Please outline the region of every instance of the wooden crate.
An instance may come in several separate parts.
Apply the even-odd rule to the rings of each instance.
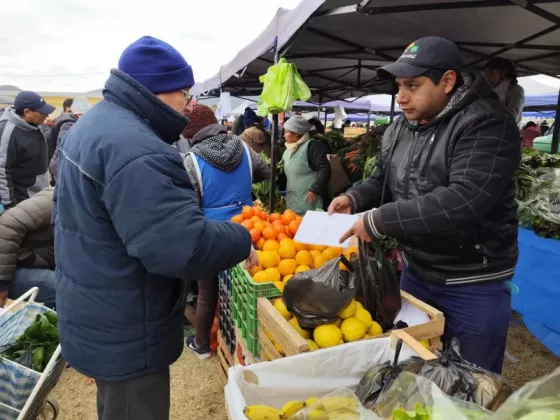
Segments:
[[[224,381],[224,384],[227,383],[228,373],[229,367],[233,366],[234,362],[233,355],[231,355],[219,331],[218,330],[217,341],[218,341],[217,354],[219,361],[219,365],[221,376]]]
[[[260,322],[259,335],[263,353],[260,357],[264,360],[272,360],[284,357],[274,346],[262,328],[266,328],[267,331],[282,348],[286,357],[310,351],[308,343],[280,314],[273,306],[271,302],[265,298],[260,298],[258,301],[258,317]],[[430,321],[426,323],[406,328],[402,330],[418,341],[428,340],[430,345],[429,348],[432,351],[440,347],[441,341],[441,337],[444,331],[445,319],[443,313],[409,294],[405,292],[401,291],[401,296],[402,300],[417,308],[429,316]],[[387,337],[391,335],[392,331],[390,331],[378,337]]]

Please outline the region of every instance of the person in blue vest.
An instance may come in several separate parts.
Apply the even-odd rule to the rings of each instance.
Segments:
[[[194,85],[192,69],[176,49],[161,40],[146,35],[127,47],[119,59],[118,69],[112,70],[103,90],[104,99],[82,116],[69,131],[60,147],[53,214],[55,228],[56,302],[60,340],[64,358],[79,372],[95,379],[97,390],[97,410],[99,420],[169,420],[170,392],[169,366],[177,360],[184,348],[184,311],[187,293],[187,282],[196,278],[207,278],[248,258],[257,264],[249,233],[240,225],[207,218],[201,209],[179,153],[173,145],[189,121],[183,114],[191,95],[188,90]]]
[[[227,127],[217,123],[214,113],[209,107],[199,104],[192,124],[202,128],[190,139],[191,145],[190,153],[184,156],[184,164],[198,197],[203,213],[210,219],[226,221],[241,213],[243,206],[252,206],[252,184],[269,179],[271,170],[265,160],[238,137],[227,133]],[[211,356],[210,337],[218,296],[217,270],[212,277],[198,280],[198,296],[195,322],[196,336],[187,337],[186,346],[200,359],[205,359]]]

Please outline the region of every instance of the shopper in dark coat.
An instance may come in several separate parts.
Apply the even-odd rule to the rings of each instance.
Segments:
[[[463,356],[469,361],[495,372],[501,372],[510,317],[511,299],[507,282],[513,276],[518,256],[517,235],[518,226],[514,174],[520,159],[520,136],[515,122],[506,108],[502,106],[488,82],[478,74],[463,73],[459,49],[450,41],[436,37],[427,37],[411,43],[398,61],[378,70],[378,75],[395,80],[399,89],[397,100],[404,117],[397,120],[385,132],[375,174],[331,203],[329,212],[366,212],[343,238],[353,235],[368,241],[375,240],[386,235],[398,239],[405,265],[401,279],[401,288],[444,312],[446,319],[445,339],[459,337]]]

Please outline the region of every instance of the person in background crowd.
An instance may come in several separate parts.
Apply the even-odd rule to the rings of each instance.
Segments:
[[[46,188],[29,199],[6,211],[0,218],[0,308],[4,305],[7,298],[16,299],[33,287],[38,287],[39,291],[36,300],[51,308],[55,307],[55,286],[54,235],[51,222],[52,210],[53,188]]]
[[[252,205],[252,183],[258,183],[270,178],[270,168],[263,158],[244,143],[238,136],[228,135],[226,126],[218,124],[213,111],[208,106],[198,105],[196,113],[192,112],[190,125],[201,129],[190,138],[191,150],[184,158],[184,165],[191,180],[202,210],[207,218],[217,220],[228,221],[234,216],[241,213],[243,206]],[[189,336],[186,341],[187,347],[200,359],[211,357],[210,336],[218,298],[218,281],[216,272],[213,276],[198,281],[198,297],[196,311],[196,336]]]
[[[325,133],[325,128],[321,121],[316,117],[313,117],[307,121],[312,125],[311,131],[315,131],[316,133],[320,135],[324,135]]]
[[[521,132],[522,144],[524,148],[533,148],[533,140],[537,137],[541,136],[541,133],[537,125],[532,120],[526,124]]]
[[[48,166],[47,143],[44,133],[39,127],[46,119],[48,115],[54,111],[55,107],[48,104],[37,93],[29,91],[21,91],[15,99],[14,106],[6,110],[0,118],[0,149],[4,151],[0,156],[0,197],[2,205],[6,208],[13,207],[24,200],[29,198],[48,186]]]
[[[540,130],[542,136],[546,135],[546,134],[549,129],[549,125],[547,120],[543,120],[540,125]]]
[[[396,81],[398,89],[397,101],[404,117],[392,123],[384,134],[375,173],[361,184],[333,200],[328,213],[364,213],[341,239],[356,235],[360,240],[374,241],[387,235],[398,240],[404,264],[400,283],[401,289],[442,311],[446,319],[444,341],[456,337],[460,340],[462,354],[465,359],[488,370],[499,373],[502,367],[511,311],[511,295],[507,281],[513,277],[518,256],[517,234],[518,228],[514,173],[520,161],[520,138],[518,128],[505,107],[500,104],[488,82],[480,74],[462,72],[461,54],[456,45],[446,39],[430,36],[411,43],[398,60],[378,70],[378,77]]]
[[[13,106],[14,101],[11,97],[7,96],[0,96],[0,116],[4,111],[5,109],[10,107]]]
[[[64,100],[63,105],[63,110],[62,114],[71,113],[73,113],[72,108],[74,99],[70,98],[68,98]]]
[[[269,158],[271,155],[271,138],[269,134],[265,129],[262,123],[262,119],[258,117],[253,109],[246,107],[243,118],[245,129],[240,136],[243,141],[250,147],[258,153],[264,152]]]
[[[518,83],[516,70],[513,63],[509,60],[501,57],[495,57],[486,64],[485,69],[485,74],[487,80],[493,88],[499,99],[501,104],[505,106],[513,117],[516,123],[520,123],[522,118],[522,113],[525,100],[525,96],[524,89]]]
[[[184,313],[188,280],[207,278],[248,258],[254,264],[258,263],[249,232],[241,225],[204,218],[179,152],[173,145],[189,121],[184,115],[194,81],[192,68],[174,47],[156,38],[144,36],[126,48],[105,84],[102,100],[80,118],[66,136],[60,148],[57,181],[54,197],[55,246],[58,326],[64,358],[79,372],[96,380],[98,416],[100,420],[165,420],[169,418],[170,394],[169,367],[183,352]]]
[[[323,142],[310,139],[311,124],[302,116],[294,115],[287,120],[284,125],[284,134],[287,148],[283,155],[284,169],[287,180],[286,199],[287,207],[300,215],[304,215],[307,210],[323,209],[323,199],[328,193],[328,188],[331,172],[331,168],[327,156],[327,148]]]
[[[58,133],[53,134],[52,129],[57,123],[61,119],[65,119],[66,115],[72,113],[71,109],[73,104],[74,99],[68,98],[64,100],[62,107],[63,109],[61,114],[57,117],[54,120],[50,126],[51,130],[47,133],[45,132],[47,140],[48,148],[48,162],[50,162],[52,158],[57,147]]]
[[[70,129],[85,112],[92,107],[86,97],[76,97],[72,102],[71,108],[72,112],[63,114],[55,123],[51,133],[52,138],[55,140],[55,149],[49,164],[49,170],[51,177],[51,185],[54,186],[56,182],[56,178],[59,156],[59,148],[62,143],[62,141]]]
[[[244,115],[238,115],[240,116],[236,117],[232,124],[231,130],[231,134],[234,135],[240,136],[245,130],[244,119]]]
[[[175,148],[176,147],[180,153],[188,153],[190,149],[190,145],[189,140],[185,137],[188,129],[185,129],[181,134],[179,140],[173,144]],[[184,115],[189,119],[189,126],[190,124],[190,115],[194,108],[198,104],[192,96],[187,101],[187,105],[185,109]]]

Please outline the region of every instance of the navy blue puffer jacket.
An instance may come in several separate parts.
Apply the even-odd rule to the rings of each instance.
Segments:
[[[201,210],[178,151],[170,145],[177,140],[187,121],[124,73],[113,70],[105,86],[104,99],[79,119],[67,135],[60,151],[54,206],[57,306],[63,355],[70,364],[84,374],[98,379],[122,380],[162,370],[174,362],[181,354],[183,347],[183,315],[187,280],[209,278],[249,257],[251,237],[243,227],[232,223],[207,220]]]

